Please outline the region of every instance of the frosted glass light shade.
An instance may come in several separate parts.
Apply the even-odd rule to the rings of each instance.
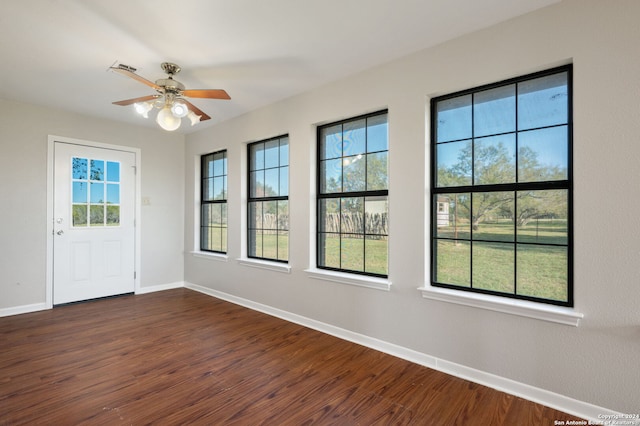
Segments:
[[[196,115],[193,111],[189,111],[188,113],[188,117],[191,121],[191,126],[193,126],[199,122],[200,122],[201,116],[202,115]]]
[[[157,115],[156,121],[164,130],[171,131],[178,129],[181,123],[181,119],[173,115],[169,106],[166,106],[160,110]]]
[[[189,109],[187,107],[184,103],[180,101],[176,101],[171,108],[171,111],[173,115],[180,118],[184,117],[189,113]]]
[[[152,103],[146,102],[140,102],[134,104],[135,111],[139,114],[143,116],[144,118],[148,118],[148,112],[152,109],[153,105]]]

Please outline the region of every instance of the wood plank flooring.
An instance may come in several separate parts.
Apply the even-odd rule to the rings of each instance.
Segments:
[[[186,289],[177,289],[144,295],[121,297],[59,307],[47,311],[0,318],[0,425],[183,425],[553,425],[555,420],[578,420],[567,414],[476,384],[460,379],[312,330]]]

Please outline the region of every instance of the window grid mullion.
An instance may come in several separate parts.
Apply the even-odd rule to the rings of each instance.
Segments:
[[[497,83],[455,93],[432,100],[431,117],[431,205],[432,271],[432,282],[442,287],[465,290],[458,285],[437,283],[438,273],[437,267],[438,251],[438,241],[455,241],[458,237],[443,237],[438,229],[437,216],[438,194],[453,194],[470,193],[470,218],[471,222],[470,237],[471,248],[469,253],[470,288],[477,292],[506,296],[511,295],[515,298],[565,306],[573,306],[573,295],[572,246],[573,242],[572,155],[572,69],[569,65]],[[474,206],[478,201],[474,194],[496,192],[509,190],[513,195],[513,223],[511,227],[513,234],[512,248],[513,256],[513,293],[504,293],[500,291],[475,288],[473,281],[473,242],[497,242],[497,240],[476,239],[473,228]],[[476,175],[475,94],[482,91],[505,86],[515,84],[515,105],[513,109],[515,126],[514,136],[515,142],[515,182],[504,184],[475,185]],[[438,102],[468,95],[471,95],[471,143],[470,158],[471,184],[457,187],[438,187],[437,149],[438,143],[438,129],[435,124],[439,118]],[[563,126],[567,127],[567,156],[566,160],[567,178],[559,181],[527,182],[520,182],[520,133]],[[567,283],[566,292],[566,299],[556,299],[533,295],[518,294],[518,246],[545,246],[564,247],[567,253],[565,258],[568,268],[560,279]],[[526,240],[519,242],[519,236],[522,231],[518,229],[518,212],[523,201],[517,194],[529,191],[552,191],[555,190],[566,190],[566,225],[563,231],[565,238],[564,244],[552,241],[532,242]],[[568,92],[566,109],[567,113],[566,121],[549,125],[543,125],[530,128],[521,131],[518,114],[520,108],[519,99],[521,83],[544,77],[566,74],[566,80],[558,85],[543,86],[542,90],[559,87]],[[482,137],[494,137],[512,132],[504,132],[500,134],[485,135]],[[440,143],[448,143],[467,140],[463,138]]]
[[[370,167],[368,151],[370,146],[369,119],[376,116],[386,115],[388,111],[382,111],[337,122],[318,127],[317,134],[318,139],[317,150],[317,179],[316,184],[318,213],[316,219],[316,226],[319,243],[324,240],[324,244],[319,244],[316,252],[316,263],[320,268],[359,274],[386,277],[387,273],[366,272],[368,268],[366,262],[367,251],[366,240],[368,235],[366,227],[366,210],[365,201],[367,197],[388,197],[388,189],[382,190],[368,190],[369,184],[368,176]],[[364,172],[364,190],[358,191],[345,191],[347,175],[344,161],[347,156],[345,149],[345,124],[361,120],[364,118],[364,129],[360,130],[364,132],[364,150],[362,154],[365,162],[363,166]],[[360,198],[362,205],[362,229],[358,232],[343,232],[343,216],[344,210],[342,201],[347,198]],[[344,243],[347,236],[362,239],[362,248],[357,249],[362,257],[362,271],[344,269],[345,265],[342,259],[348,254]],[[340,160],[339,173],[340,191],[332,192],[323,192],[323,186],[327,187],[326,176],[322,176],[323,164],[330,160]],[[326,200],[324,206],[330,200],[334,200],[339,203],[338,210],[337,230],[330,232],[322,227],[323,213],[321,212],[322,200]],[[336,264],[338,268],[324,265],[327,259],[326,246],[327,238],[330,234],[338,240],[336,251],[338,258]],[[336,130],[332,135],[339,135],[340,152],[336,158],[331,154],[327,152],[327,135],[322,131],[331,127]],[[378,149],[376,153],[388,152],[388,144],[386,149]],[[385,119],[384,123],[385,129],[388,123]],[[389,265],[384,265],[386,271]]]

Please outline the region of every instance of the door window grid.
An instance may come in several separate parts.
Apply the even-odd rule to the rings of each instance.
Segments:
[[[71,194],[72,226],[77,228],[88,227],[111,227],[120,225],[120,162],[77,157],[72,157],[71,162]]]

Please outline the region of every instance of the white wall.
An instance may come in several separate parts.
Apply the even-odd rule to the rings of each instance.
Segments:
[[[637,51],[640,44],[640,1],[566,0],[560,3],[273,105],[187,137],[185,161],[186,185],[185,252],[198,245],[194,237],[196,159],[200,154],[228,148],[229,168],[229,259],[225,262],[185,255],[185,281],[353,331],[426,354],[592,404],[624,412],[638,413],[640,373],[640,292],[638,266],[640,262],[640,187],[637,170],[640,161],[640,56]],[[575,273],[576,310],[586,314],[578,328],[424,299],[416,288],[424,285],[427,269],[425,196],[428,191],[426,136],[429,97],[497,81],[570,62],[574,63]],[[385,108],[389,108],[390,156],[390,292],[381,291],[310,279],[303,270],[311,266],[314,226],[314,165],[315,125]],[[290,201],[291,205],[290,274],[254,269],[236,263],[243,253],[246,143],[286,133],[290,136]],[[615,206],[615,220],[611,220],[611,206]]]
[[[143,287],[183,282],[183,256],[182,252],[184,209],[184,136],[157,130],[127,125],[16,102],[0,100],[0,198],[3,206],[0,210],[2,229],[0,236],[0,309],[15,308],[45,303],[46,277],[46,244],[47,158],[48,134],[96,142],[140,148],[142,161],[141,195],[150,197],[151,205],[142,207],[141,228],[142,237],[140,282]]]

